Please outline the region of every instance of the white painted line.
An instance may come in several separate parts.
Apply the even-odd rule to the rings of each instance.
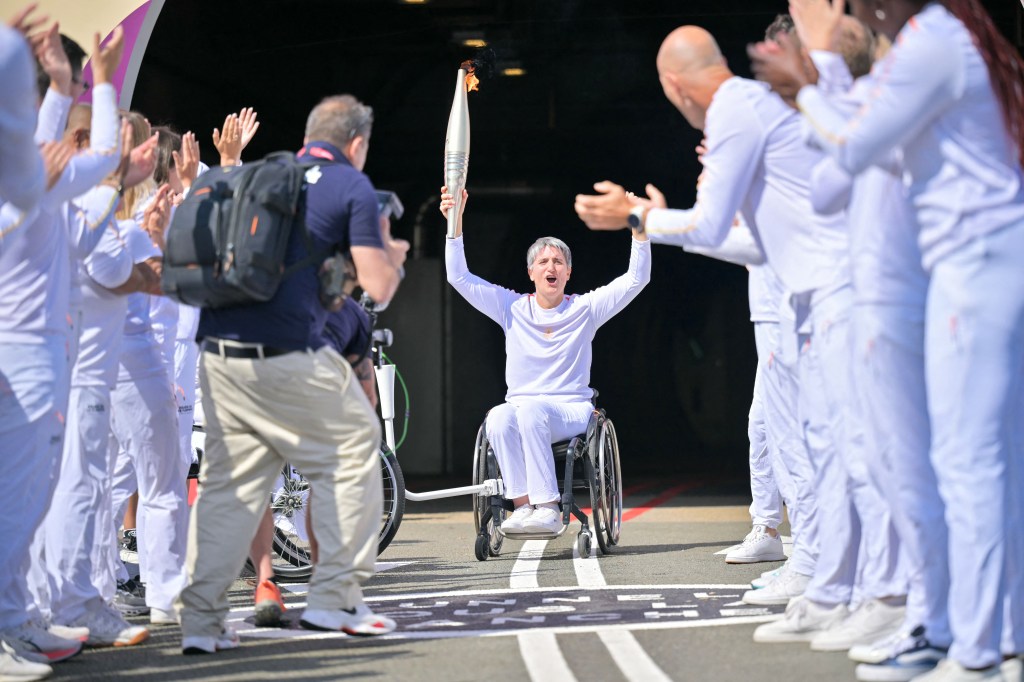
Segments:
[[[366,602],[379,602],[401,600],[413,600],[465,596],[508,594],[528,592],[566,592],[596,590],[616,590],[621,591],[648,590],[654,592],[662,590],[681,589],[740,590],[744,591],[749,589],[749,584],[660,584],[628,585],[619,584],[589,587],[565,586],[551,586],[528,588],[504,588],[421,593],[397,595],[371,596],[364,597]]]
[[[580,554],[577,546],[574,542],[573,549],[573,565],[579,586],[585,588],[592,588],[603,587],[607,585],[606,581],[601,570],[596,554],[597,550],[593,551],[588,559],[583,559]]]
[[[624,675],[631,682],[671,682],[671,678],[662,671],[628,630],[598,631],[598,636],[605,645],[609,653]]]
[[[520,652],[528,673],[531,682],[543,682],[556,679],[568,682],[576,682],[576,678],[572,672],[558,645],[556,636],[553,632],[537,631],[530,631],[519,634],[517,638]]]
[[[544,550],[549,541],[546,540],[528,540],[523,543],[518,556],[511,570],[510,579],[510,589],[535,589],[539,587],[537,577],[537,573]]]
[[[598,636],[604,644],[612,658],[623,674],[631,682],[671,682],[671,678],[662,671],[628,630],[614,630],[612,631],[599,631]],[[597,558],[597,550],[591,553],[590,558],[583,559],[580,554],[577,545],[573,544],[573,565],[580,588],[600,588],[608,587]]]

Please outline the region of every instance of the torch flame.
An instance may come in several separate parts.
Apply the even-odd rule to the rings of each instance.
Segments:
[[[459,67],[467,71],[466,82],[467,92],[479,91],[479,80],[475,74],[475,66],[472,61],[465,61]]]

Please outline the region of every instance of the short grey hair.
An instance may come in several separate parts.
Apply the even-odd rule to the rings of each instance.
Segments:
[[[344,147],[357,136],[369,138],[373,122],[373,110],[351,95],[338,95],[325,98],[310,112],[306,122],[305,137],[311,141],[318,140],[328,142],[340,148]]]
[[[559,239],[554,237],[542,237],[537,240],[529,247],[526,258],[528,267],[530,271],[537,256],[544,248],[549,246],[557,249],[561,251],[566,261],[568,267],[572,267],[572,261],[571,252],[566,243]]]

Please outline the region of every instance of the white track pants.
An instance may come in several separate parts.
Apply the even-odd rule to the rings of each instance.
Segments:
[[[564,403],[533,399],[517,399],[497,406],[488,413],[486,420],[486,432],[498,462],[505,488],[505,498],[512,499],[528,495],[531,505],[560,501],[551,444],[585,433],[593,408],[589,401]]]
[[[992,665],[999,661],[1001,645],[1024,650],[1024,633],[1020,632],[1022,562],[1021,496],[1024,485],[1020,447],[1010,448],[1011,438],[1019,433],[1021,419],[1019,398],[1024,359],[1024,223],[975,239],[938,262],[932,268],[926,318],[926,377],[932,436],[932,460],[946,511],[949,534],[950,579],[949,605],[953,642],[948,655],[968,668]],[[1004,633],[1004,614],[1016,614],[1006,620],[1011,627]]]
[[[190,465],[192,461],[192,435],[196,403],[196,378],[199,348],[195,341],[176,341],[174,362],[175,372],[174,382],[177,402],[179,435],[182,456]]]
[[[876,456],[868,458],[871,478],[889,501],[905,562],[908,584],[906,624],[908,630],[924,624],[929,642],[945,649],[951,642],[947,605],[949,585],[948,542],[944,505],[939,494],[935,472],[929,456],[930,440],[924,370],[924,306],[859,304],[854,307],[854,368],[869,430],[869,445]]]
[[[845,288],[816,303],[810,314],[811,333],[800,335],[800,416],[805,438],[814,468],[819,505],[820,552],[815,572],[805,594],[808,599],[827,606],[854,602],[854,586],[858,586],[857,599],[867,599],[906,594],[906,581],[899,564],[899,547],[888,504],[871,481],[867,469],[864,421],[852,379],[852,342],[850,328],[853,299],[852,288]]]
[[[66,435],[62,457],[61,474],[44,524],[47,573],[49,577],[50,607],[54,621],[64,623],[72,621],[103,600],[94,580],[97,569],[107,570],[106,564],[93,566],[97,547],[102,545],[110,531],[109,513],[104,513],[105,502],[109,499],[109,473],[110,389],[104,386],[83,386],[71,388]]]
[[[188,513],[186,475],[189,467],[180,453],[176,404],[166,373],[117,383],[112,395],[111,429],[120,446],[117,469],[134,468],[138,485],[139,499],[137,530],[141,579],[146,583],[146,601],[149,606],[169,611],[185,583],[185,558],[187,543]]]
[[[43,573],[45,586],[45,567],[33,565],[31,547],[49,506],[59,471],[63,438],[68,386],[68,351],[64,337],[52,337],[39,344],[0,344],[0,441],[2,445],[2,464],[5,482],[5,504],[13,512],[6,529],[7,536],[4,549],[0,554],[0,630],[16,627],[28,619],[33,598],[30,594],[27,576],[32,569]]]
[[[759,359],[756,373],[752,400],[748,416],[749,464],[752,502],[749,511],[754,525],[762,525],[775,529],[782,523],[782,498],[773,473],[772,462],[774,457],[773,448],[768,439],[765,421],[762,383],[763,365]]]
[[[783,333],[794,338],[793,320],[785,320],[781,324],[755,323],[755,337],[759,358],[766,358],[761,367],[763,383],[761,387],[765,407],[764,414],[769,441],[774,444],[776,456],[773,461],[774,475],[786,502],[793,540],[793,549],[789,564],[793,570],[804,575],[813,575],[820,549],[817,528],[818,501],[814,483],[814,472],[798,420],[798,394],[796,343],[783,344]]]

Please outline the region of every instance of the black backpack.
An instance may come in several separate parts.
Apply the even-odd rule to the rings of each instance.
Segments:
[[[316,163],[299,162],[293,152],[276,152],[259,161],[240,166],[214,167],[198,177],[185,200],[177,207],[166,235],[161,286],[167,296],[181,303],[203,308],[220,308],[266,301],[273,297],[282,280],[301,268],[324,259],[330,250],[315,251],[303,219],[304,174]],[[301,230],[306,243],[307,257],[287,267],[284,263],[289,236],[294,229]]]

